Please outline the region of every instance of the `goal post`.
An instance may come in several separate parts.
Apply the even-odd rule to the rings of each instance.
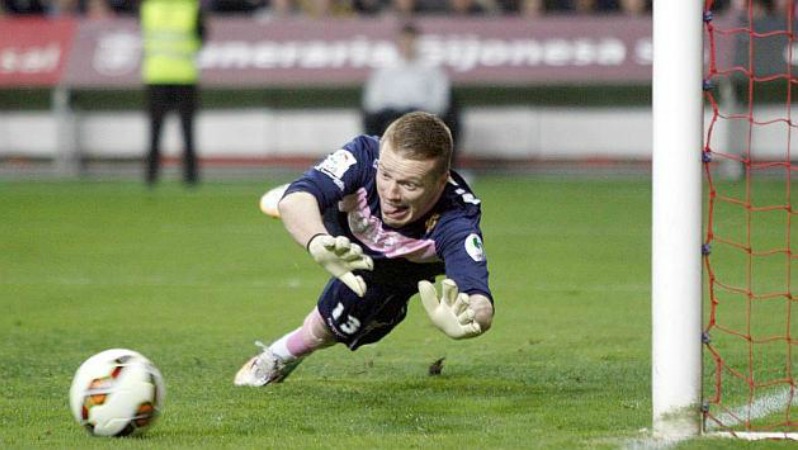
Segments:
[[[703,0],[668,0],[653,2],[653,46],[654,50],[652,103],[653,119],[652,190],[652,393],[653,431],[656,436],[675,439],[698,435],[701,431],[702,299],[702,282],[701,237],[703,109],[702,89],[703,47]]]

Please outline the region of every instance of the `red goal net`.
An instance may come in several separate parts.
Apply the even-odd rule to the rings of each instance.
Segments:
[[[798,428],[798,281],[798,190],[793,194],[792,179],[798,177],[798,165],[793,161],[792,148],[797,128],[792,116],[793,91],[795,86],[793,59],[798,57],[794,33],[795,11],[794,0],[746,0],[720,3],[706,0],[704,13],[705,31],[705,135],[703,153],[705,168],[705,239],[703,247],[705,270],[703,404],[705,431],[727,432],[740,436],[757,434],[770,437],[793,437]]]

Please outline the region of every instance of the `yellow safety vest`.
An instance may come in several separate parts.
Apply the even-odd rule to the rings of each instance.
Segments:
[[[198,0],[144,0],[141,5],[140,14],[144,51],[142,74],[144,82],[148,84],[195,84],[199,77],[199,70],[196,63],[196,56],[201,44],[198,35],[197,25],[199,10]]]

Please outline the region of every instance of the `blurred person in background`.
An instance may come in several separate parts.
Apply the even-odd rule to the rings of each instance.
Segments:
[[[352,16],[354,13],[350,4],[348,1],[328,0],[298,0],[300,8],[302,11],[304,16],[314,19],[328,18],[333,17],[343,17]]]
[[[496,10],[495,5],[490,4],[490,7],[486,7],[484,2],[482,2],[475,0],[448,0],[447,7],[448,13],[455,17],[480,16],[484,15],[490,11]]]
[[[382,13],[386,6],[386,2],[383,0],[353,0],[352,5],[354,12],[361,16],[376,16]]]
[[[546,6],[544,0],[520,0],[519,11],[522,16],[527,18],[540,17],[545,15],[547,11]]]
[[[788,16],[792,16],[794,18],[798,17],[798,2],[794,2],[794,0],[776,0],[776,4],[775,7],[777,11],[781,11],[784,15]]]
[[[108,2],[105,0],[86,0],[86,9],[85,14],[87,18],[92,19],[104,19],[116,16],[115,15],[115,12]]]
[[[749,17],[754,21],[756,33],[775,31],[786,26],[784,21],[790,12],[789,4],[781,0],[733,0],[730,6],[732,14],[736,15],[738,20],[741,25],[747,25],[749,21]],[[738,40],[742,38],[747,39],[746,33],[742,33],[737,36]],[[765,42],[770,38],[763,36],[756,41]]]
[[[260,8],[262,8],[267,1],[265,0],[204,0],[202,6],[218,14],[244,14],[253,12]]]
[[[571,8],[571,0],[546,0],[546,4],[547,10],[555,13],[559,13],[568,12]]]
[[[571,11],[577,14],[591,14],[597,11],[597,0],[573,0],[570,7]]]
[[[619,9],[618,0],[545,0],[545,10],[553,12],[586,15],[617,12]]]
[[[410,19],[421,11],[421,8],[417,0],[391,0],[386,8],[386,13],[389,15],[393,15],[402,19]]]
[[[255,17],[259,20],[276,20],[290,17],[298,15],[301,12],[295,0],[269,0],[256,10]]]
[[[401,27],[397,37],[398,58],[395,64],[377,69],[371,74],[364,88],[361,113],[364,134],[380,137],[393,121],[410,112],[421,111],[433,114],[442,119],[453,136],[454,148],[451,161],[455,161],[460,126],[459,109],[451,94],[451,86],[448,76],[439,68],[426,64],[419,58],[417,45],[419,31],[413,23],[406,23]],[[267,215],[278,219],[277,203],[289,185],[285,184],[272,188],[263,195],[260,202],[260,209]],[[465,177],[469,179],[472,175],[466,172]]]
[[[202,11],[198,0],[143,0],[140,9],[140,18],[144,47],[142,76],[147,88],[149,106],[150,136],[146,167],[146,183],[152,187],[158,180],[160,161],[160,142],[165,116],[174,109],[179,114],[184,146],[184,182],[189,185],[195,185],[198,181],[198,171],[194,135],[194,124],[197,104],[199,77],[199,68],[196,61],[198,52],[206,38],[206,30]]]
[[[577,14],[593,14],[610,13],[618,11],[619,7],[616,0],[573,0],[572,7],[573,12]]]
[[[401,28],[397,37],[398,58],[395,63],[375,70],[370,75],[364,88],[362,99],[362,117],[365,134],[381,136],[389,124],[402,115],[412,111],[423,111],[434,114],[444,120],[453,134],[456,149],[459,142],[460,123],[459,118],[459,109],[453,100],[451,83],[446,73],[441,69],[426,63],[420,58],[418,44],[420,31],[413,23],[406,23]]]
[[[50,17],[78,16],[81,12],[80,3],[78,0],[50,0],[46,14]]]
[[[18,15],[40,15],[45,13],[47,3],[43,0],[4,0],[3,5],[9,14]]]
[[[626,15],[633,16],[643,16],[649,14],[651,11],[651,0],[619,0],[620,12]]]
[[[753,18],[757,19],[769,16],[780,15],[785,13],[784,5],[776,0],[751,0],[750,6]],[[742,8],[747,9],[747,4]]]
[[[138,10],[139,0],[107,0],[108,4],[110,5],[112,10],[117,13],[126,14],[134,14]]]

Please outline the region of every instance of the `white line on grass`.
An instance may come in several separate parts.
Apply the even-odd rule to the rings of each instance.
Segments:
[[[646,438],[634,439],[626,442],[622,449],[626,450],[666,450],[671,448],[683,441],[683,439]],[[647,431],[645,432],[649,433],[651,432]]]
[[[747,405],[740,406],[717,416],[718,422],[722,423],[724,427],[734,427],[743,423],[745,417],[754,420],[765,417],[787,407],[791,400],[790,388],[779,391],[775,391]],[[676,439],[666,439],[649,438],[628,440],[624,446],[624,450],[666,450],[673,447],[683,441]],[[798,439],[798,435],[794,433],[751,433],[742,432],[736,433],[736,437],[749,440],[768,439]],[[719,433],[720,426],[716,422],[706,423],[705,435],[709,437],[730,437],[731,433]]]
[[[733,427],[743,423],[745,417],[755,420],[772,414],[789,406],[791,399],[791,394],[790,389],[772,392],[772,393],[756,400],[749,405],[744,405],[733,409],[728,412],[716,416],[718,421],[725,427]],[[707,430],[712,431],[721,428],[717,423],[711,422],[706,425]]]

